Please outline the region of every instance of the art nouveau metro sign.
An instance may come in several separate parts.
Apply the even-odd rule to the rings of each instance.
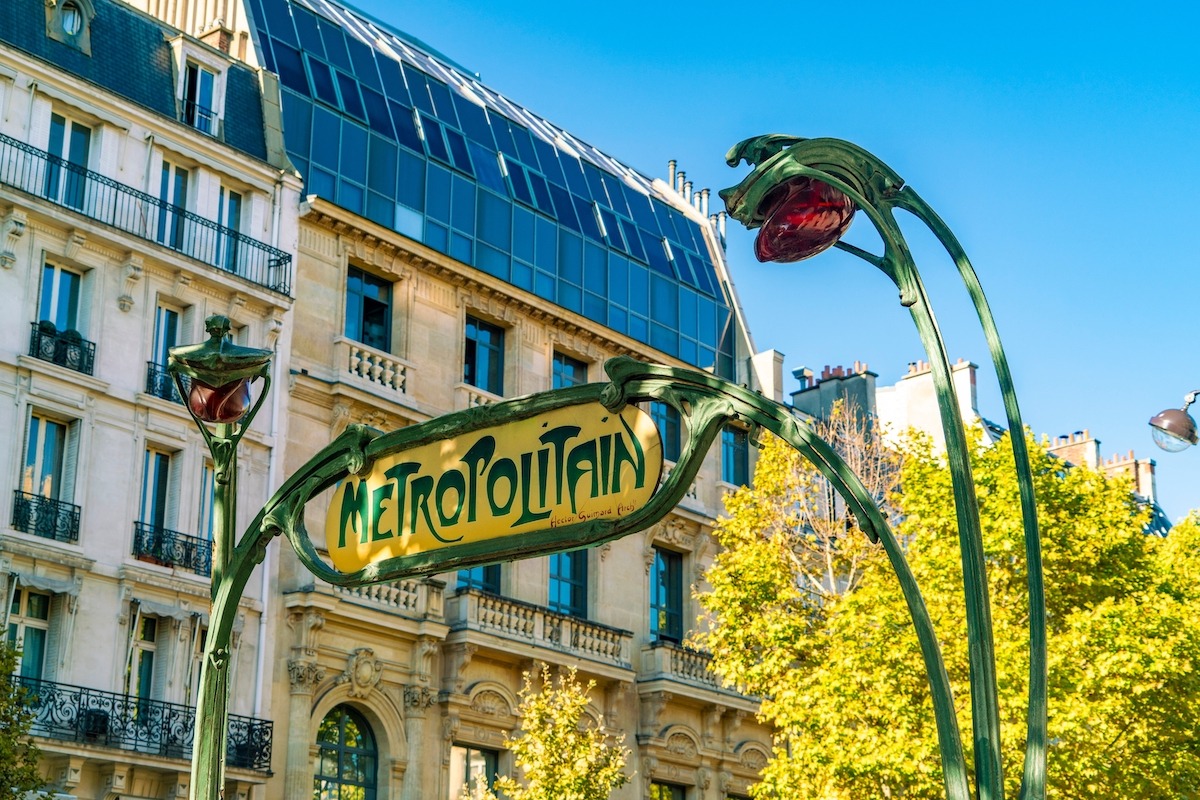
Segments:
[[[333,494],[326,518],[326,549],[335,568],[347,574],[386,560],[510,537],[521,537],[599,520],[620,520],[643,508],[657,487],[662,469],[662,447],[655,424],[646,413],[631,404],[614,413],[597,401],[559,408],[455,436],[379,454],[366,472],[343,480]]]

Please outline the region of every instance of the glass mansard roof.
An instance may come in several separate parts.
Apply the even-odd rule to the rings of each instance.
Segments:
[[[380,23],[329,0],[246,0],[254,16],[263,64],[281,77],[286,150],[304,178],[306,190],[530,292],[695,366],[732,378],[734,341],[730,310],[700,224],[658,197],[649,179],[514,103]]]

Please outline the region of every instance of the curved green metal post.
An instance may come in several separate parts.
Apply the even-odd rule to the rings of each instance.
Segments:
[[[1003,800],[1003,775],[993,636],[980,523],[963,424],[942,338],[916,265],[893,213],[897,207],[910,212],[930,228],[955,261],[977,310],[1001,384],[1017,471],[1025,533],[1030,611],[1030,683],[1025,761],[1020,797],[1024,800],[1041,800],[1045,794],[1046,690],[1046,648],[1044,592],[1034,492],[1022,422],[1011,377],[996,326],[976,275],[959,243],[941,220],[886,164],[858,146],[839,140],[768,135],[745,140],[729,150],[726,161],[734,167],[743,159],[756,168],[738,186],[721,191],[731,215],[751,229],[763,223],[764,200],[773,189],[792,177],[804,176],[824,182],[844,192],[867,214],[884,242],[884,255],[878,256],[843,242],[834,245],[867,261],[888,276],[898,286],[902,305],[909,307],[928,357],[937,394],[954,488],[964,574],[977,789],[982,800]]]
[[[285,534],[308,571],[334,585],[351,586],[430,574],[560,549],[596,545],[644,529],[666,515],[678,504],[697,474],[705,456],[726,423],[733,419],[780,436],[815,466],[843,498],[870,537],[881,541],[899,580],[917,634],[933,700],[948,800],[970,800],[971,794],[952,694],[934,628],[903,550],[868,491],[835,451],[778,403],[706,373],[646,364],[627,358],[614,358],[605,364],[612,383],[574,387],[470,409],[386,434],[354,425],[293,475],[265,506],[250,528],[266,535]],[[645,507],[624,519],[584,522],[550,532],[456,546],[449,552],[444,551],[392,558],[350,574],[338,572],[324,561],[304,525],[304,509],[309,500],[347,476],[369,470],[376,457],[476,430],[537,415],[549,410],[598,400],[615,412],[631,401],[658,400],[674,406],[687,420],[688,438],[678,463]]]

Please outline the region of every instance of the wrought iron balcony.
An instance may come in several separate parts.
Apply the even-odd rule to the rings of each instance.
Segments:
[[[73,543],[78,541],[80,522],[80,507],[69,503],[17,490],[14,494],[14,501],[12,519],[12,528],[44,538]]]
[[[219,120],[216,112],[194,101],[185,101],[183,105],[183,121],[187,124],[204,133],[219,138]]]
[[[78,332],[73,330],[57,331],[53,323],[46,321],[32,323],[30,340],[29,355],[87,375],[94,375],[95,344],[83,338]]]
[[[164,366],[153,361],[148,361],[147,368],[146,393],[167,401],[183,404],[184,400],[180,396],[172,378]],[[183,375],[183,382],[185,389],[189,386],[187,377]]]
[[[168,529],[140,522],[134,522],[133,555],[140,559],[163,565],[184,569],[206,577],[211,576],[212,550],[212,543],[207,540],[187,535]]]
[[[156,242],[197,260],[230,272],[266,288],[290,295],[291,255],[184,209],[0,133],[0,182],[74,210],[89,218],[150,241]]]
[[[26,690],[25,702],[35,710],[30,733],[45,738],[82,743],[179,759],[190,759],[194,742],[195,712],[194,707],[30,678],[16,678]],[[269,771],[272,751],[273,722],[230,714],[228,731],[227,762],[229,766],[260,771]]]

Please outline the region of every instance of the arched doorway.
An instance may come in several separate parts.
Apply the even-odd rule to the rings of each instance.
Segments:
[[[318,752],[313,791],[313,800],[376,800],[378,752],[374,735],[364,717],[350,706],[342,704],[335,707],[321,720],[317,735]]]

